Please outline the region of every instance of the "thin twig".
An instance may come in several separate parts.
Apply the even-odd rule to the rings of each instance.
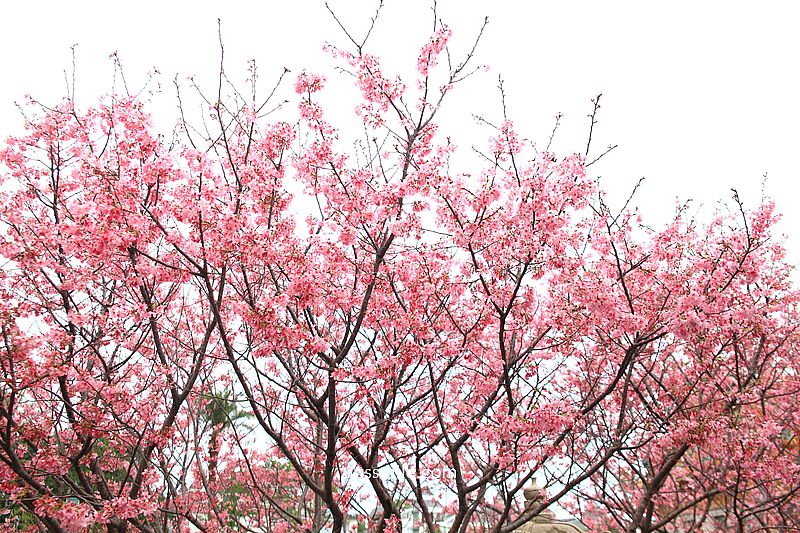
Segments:
[[[361,55],[364,47],[374,28],[382,8],[384,4],[383,0],[379,0],[379,3],[373,16],[369,27],[364,38],[362,39],[360,43],[356,40],[346,28],[329,4],[328,2],[325,2],[325,7],[343,32],[356,48],[360,56]]]
[[[602,93],[591,100],[593,104],[593,109],[592,113],[587,116],[591,119],[589,134],[587,143],[586,147],[585,156],[589,157],[588,156],[592,139],[593,128],[596,123],[596,114],[600,107],[599,103]]]
[[[609,145],[605,152],[604,152],[590,162],[584,166],[588,167],[592,165],[597,162],[606,155],[618,147],[618,145]]]
[[[559,112],[555,117],[556,120],[553,128],[545,151],[549,152],[556,132],[560,124],[561,119],[563,118],[563,114]]]

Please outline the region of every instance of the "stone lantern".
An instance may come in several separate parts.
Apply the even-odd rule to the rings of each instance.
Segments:
[[[570,521],[559,520],[555,519],[554,513],[546,509],[533,518],[518,530],[521,533],[583,533],[583,530],[578,527]],[[523,492],[525,499],[525,511],[537,508],[545,500],[545,493],[544,489],[534,482],[533,486],[526,488]]]

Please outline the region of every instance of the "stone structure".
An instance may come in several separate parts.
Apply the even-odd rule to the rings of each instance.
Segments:
[[[544,510],[517,531],[521,533],[582,533],[586,530],[580,528],[572,521],[557,520],[552,512],[548,510]],[[544,499],[544,490],[535,484],[533,486],[525,489],[524,492],[526,510],[538,507]]]

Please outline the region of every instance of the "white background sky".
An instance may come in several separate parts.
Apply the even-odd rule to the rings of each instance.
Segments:
[[[463,50],[487,15],[490,20],[476,59],[492,69],[460,86],[442,116],[458,128],[474,111],[495,119],[501,114],[496,82],[498,73],[504,77],[510,114],[524,135],[546,145],[557,112],[566,114],[553,149],[561,155],[585,148],[591,97],[602,91],[601,110],[593,144],[596,153],[609,143],[620,146],[595,167],[614,198],[623,198],[642,175],[646,180],[636,202],[648,220],[658,225],[666,219],[677,200],[693,199],[708,212],[735,187],[748,207],[761,201],[763,174],[768,173],[766,190],[785,216],[781,230],[788,235],[791,260],[800,264],[800,209],[795,205],[800,174],[796,160],[800,143],[799,19],[792,2],[652,2],[492,1],[439,0],[439,14],[454,31],[453,50]],[[158,67],[164,97],[174,97],[171,81],[177,72],[182,80],[192,73],[212,91],[218,64],[217,17],[221,18],[226,51],[226,68],[232,78],[245,79],[247,59],[256,58],[266,87],[286,66],[296,73],[304,68],[331,73],[332,60],[320,50],[324,41],[345,45],[343,36],[320,0],[193,2],[139,0],[135,2],[26,0],[5,3],[0,18],[0,138],[21,131],[21,120],[14,104],[28,94],[48,104],[65,95],[64,70],[71,71],[71,44],[77,43],[77,101],[85,106],[110,89],[113,69],[109,54],[118,50],[131,89],[140,86],[148,69]],[[376,30],[373,51],[387,58],[385,70],[398,73],[411,67],[432,23],[428,0],[388,0]],[[332,5],[358,34],[373,12],[376,2],[332,0]],[[336,96],[344,80],[332,81],[329,96]]]

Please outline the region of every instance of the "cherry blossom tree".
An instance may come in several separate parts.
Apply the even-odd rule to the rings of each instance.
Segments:
[[[649,244],[633,242],[632,235],[638,225],[633,215],[623,215],[602,227],[596,240],[608,253],[592,264],[590,277],[607,286],[617,285],[624,296],[606,327],[598,327],[592,345],[609,344],[608,326],[628,322],[639,323],[622,344],[630,360],[609,367],[622,384],[609,399],[608,408],[596,412],[582,446],[591,451],[616,440],[624,443],[618,454],[594,475],[584,496],[590,510],[599,504],[604,525],[624,531],[697,530],[742,531],[754,528],[796,528],[798,517],[789,504],[798,489],[798,457],[793,436],[797,434],[797,292],[790,286],[790,270],[783,260],[783,248],[769,233],[777,218],[770,202],[749,213],[734,194],[735,209],[702,226],[687,217],[685,209],[680,210],[672,224],[652,237]],[[592,381],[603,377],[597,353],[580,372]],[[645,331],[658,341],[632,351]],[[595,301],[600,285],[588,286],[588,296]],[[612,310],[609,301],[602,308]]]
[[[307,71],[294,75],[292,105],[276,104],[289,72],[262,98],[253,64],[248,91],[238,91],[221,64],[216,93],[195,91],[203,106],[203,119],[192,123],[182,88],[177,92],[182,119],[172,138],[155,133],[144,100],[125,94],[111,94],[84,111],[71,98],[51,107],[32,101],[26,133],[8,140],[0,155],[2,170],[0,280],[3,343],[0,363],[0,491],[7,513],[3,527],[53,531],[342,531],[354,527],[397,532],[409,507],[417,509],[421,529],[512,532],[559,501],[598,530],[667,531],[796,527],[798,405],[797,298],[780,240],[771,235],[777,216],[771,202],[748,211],[735,195],[732,212],[703,225],[681,208],[664,230],[649,229],[634,208],[611,209],[590,169],[599,158],[590,144],[600,97],[595,98],[587,146],[560,157],[519,134],[503,103],[500,120],[481,119],[490,132],[466,173],[454,171],[458,138],[443,134],[439,111],[454,87],[473,74],[476,45],[459,54],[448,46],[452,31],[434,15],[431,37],[418,52],[414,81],[394,75],[367,46],[380,9],[362,38],[341,24],[344,46],[327,46],[333,59],[361,94],[354,116],[366,133],[355,146],[347,142],[347,126],[330,123],[324,102],[326,77]],[[547,486],[548,496],[525,508],[521,492],[536,479]]]

